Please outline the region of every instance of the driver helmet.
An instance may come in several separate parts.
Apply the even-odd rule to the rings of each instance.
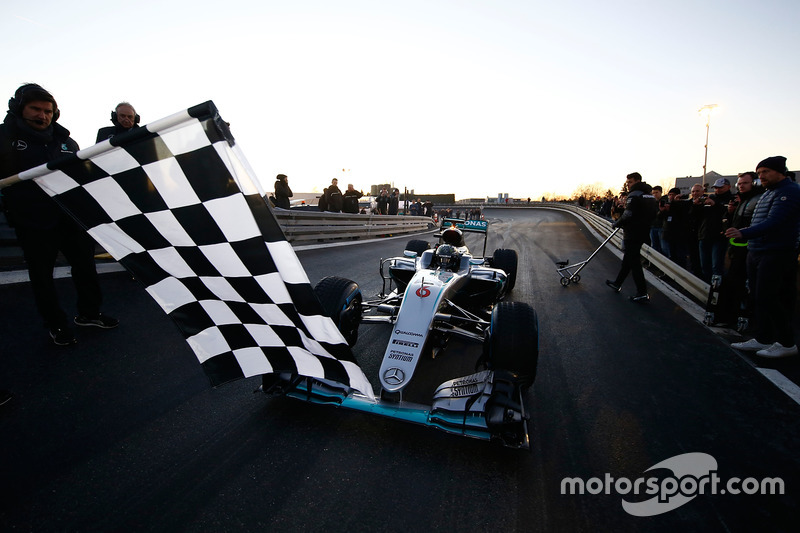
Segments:
[[[451,227],[447,229],[442,232],[442,241],[447,244],[454,246],[463,246],[463,235],[462,231],[452,225]]]
[[[438,246],[435,252],[436,264],[443,268],[456,271],[460,263],[460,257],[455,247],[448,244],[443,244]]]

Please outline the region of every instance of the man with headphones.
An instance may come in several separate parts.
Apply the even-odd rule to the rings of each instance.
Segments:
[[[130,103],[121,101],[111,113],[111,121],[115,125],[99,129],[97,134],[96,143],[112,138],[112,137],[139,127],[140,117]]]
[[[74,319],[74,324],[108,329],[118,326],[118,320],[100,313],[102,299],[94,259],[94,240],[33,181],[25,180],[4,189],[4,201],[8,214],[9,223],[13,225],[27,265],[37,308],[55,344],[63,346],[77,343],[66,314],[60,307],[53,278],[53,272],[58,252],[62,252],[72,268],[72,278],[76,288],[78,315]],[[79,150],[78,144],[69,136],[69,131],[57,123],[60,114],[54,97],[39,85],[30,83],[20,86],[8,103],[8,112],[0,129],[0,176],[9,177]]]

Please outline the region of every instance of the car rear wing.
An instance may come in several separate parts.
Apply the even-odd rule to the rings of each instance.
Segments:
[[[453,226],[461,230],[466,232],[487,233],[488,229],[488,222],[484,220],[467,220],[455,218],[443,218],[441,222],[440,229],[443,230]]]
[[[488,222],[484,220],[467,220],[456,218],[442,218],[439,232],[433,235],[439,239],[442,235],[442,231],[451,227],[455,227],[463,232],[469,232],[483,234],[484,238],[482,257],[485,257],[488,237]]]

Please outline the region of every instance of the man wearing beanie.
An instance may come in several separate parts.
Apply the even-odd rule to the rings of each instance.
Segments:
[[[774,156],[757,163],[756,172],[766,190],[756,205],[750,226],[742,229],[730,228],[724,234],[730,238],[748,239],[747,271],[749,286],[754,300],[755,334],[754,339],[730,345],[736,349],[755,352],[762,357],[775,358],[796,355],[798,351],[794,338],[792,322],[796,285],[798,227],[800,220],[800,186],[787,178],[786,157]]]
[[[118,321],[100,313],[101,297],[94,260],[94,241],[32,180],[24,180],[3,190],[4,200],[9,216],[9,223],[13,225],[28,268],[36,305],[55,344],[70,345],[76,342],[66,314],[59,305],[53,278],[53,272],[58,252],[62,252],[72,267],[72,278],[76,288],[78,315],[73,319],[76,325],[109,328],[117,327]],[[26,84],[19,87],[9,102],[9,109],[4,121],[0,126],[0,176],[5,178],[77,151],[79,146],[69,135],[69,131],[57,123],[60,114],[55,100],[50,93],[37,84]]]

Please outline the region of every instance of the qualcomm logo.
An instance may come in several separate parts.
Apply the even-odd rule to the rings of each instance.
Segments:
[[[606,472],[604,478],[594,477],[584,481],[580,478],[563,478],[561,484],[561,494],[609,494],[613,492],[622,495],[622,508],[631,515],[641,517],[653,516],[665,513],[681,507],[699,495],[736,494],[784,494],[785,488],[782,478],[765,478],[761,479],[732,477],[724,481],[717,475],[717,460],[710,455],[698,452],[692,452],[671,457],[652,466],[645,471],[666,470],[672,475],[653,474],[649,477],[643,476],[632,480],[624,477],[616,479]],[[654,497],[640,502],[628,495],[638,496],[642,494]]]

